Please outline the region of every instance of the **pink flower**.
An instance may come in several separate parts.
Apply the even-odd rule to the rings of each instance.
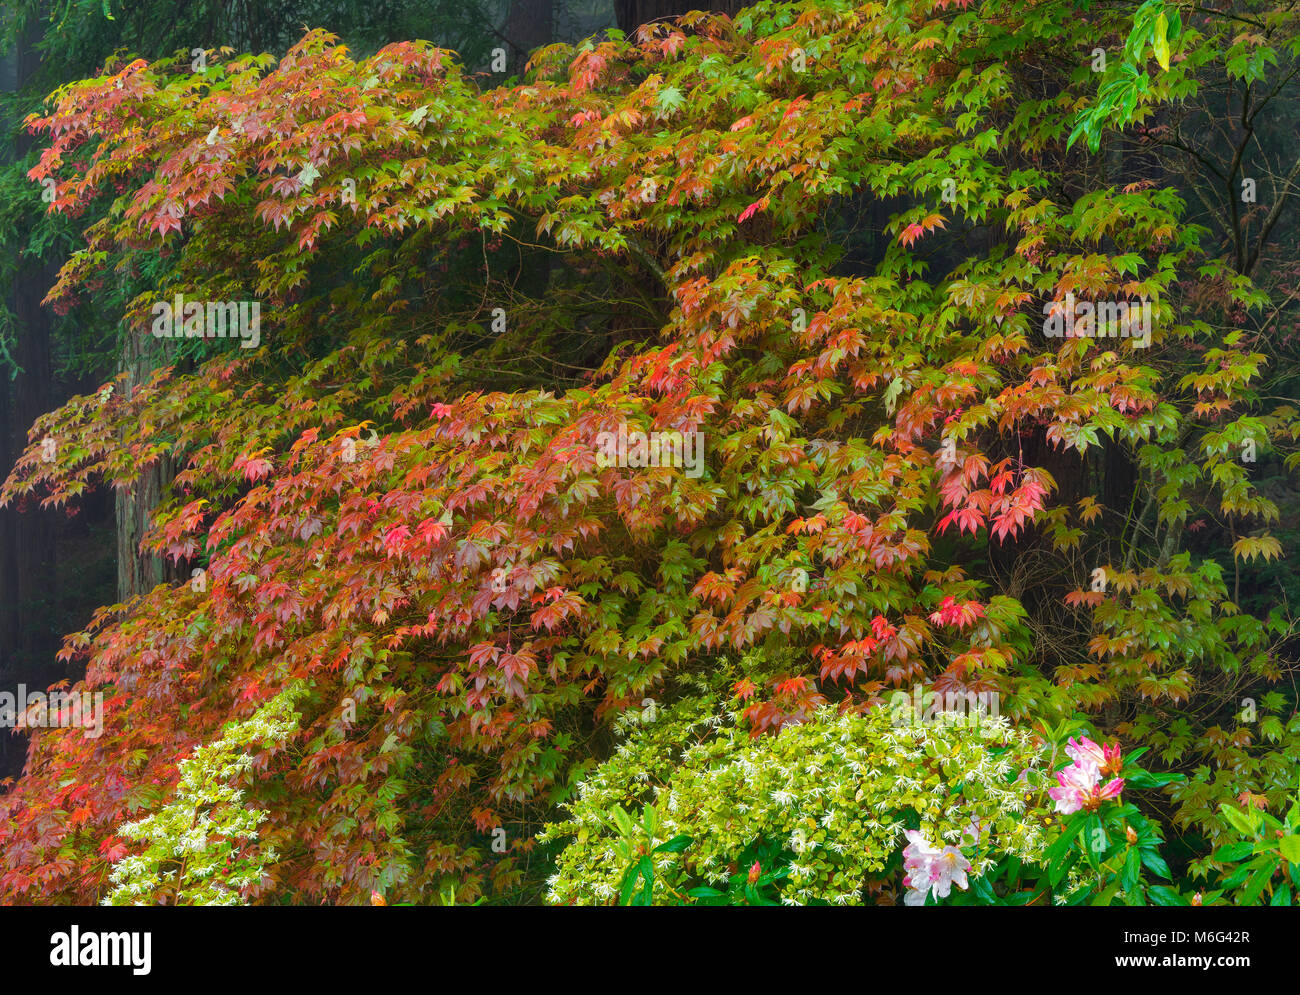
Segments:
[[[1101,747],[1086,736],[1080,736],[1078,740],[1071,739],[1065,750],[1072,760],[1081,767],[1093,766],[1101,770],[1101,774],[1118,774],[1126,764],[1119,752],[1119,743],[1114,743]]]
[[[1100,801],[1117,799],[1122,791],[1124,783],[1123,779],[1115,778],[1110,781],[1102,788],[1097,796],[1098,804]]]
[[[1090,766],[1099,768],[1106,759],[1103,748],[1087,737],[1081,737],[1077,740],[1070,738],[1066,747],[1066,754],[1080,767]]]
[[[906,872],[903,883],[908,889],[903,904],[910,906],[923,906],[929,893],[937,899],[948,898],[953,882],[964,890],[968,887],[967,872],[972,867],[959,848],[949,845],[941,849],[930,844],[919,831],[909,830],[904,834],[910,843],[904,848],[904,864]]]
[[[1096,768],[1091,766],[1081,766],[1075,763],[1056,773],[1059,786],[1049,789],[1048,795],[1056,801],[1056,812],[1065,815],[1069,815],[1082,809],[1096,787],[1099,775]]]
[[[1076,764],[1082,767],[1090,766],[1098,768],[1103,774],[1118,774],[1122,768],[1122,758],[1119,744],[1115,742],[1103,747],[1086,737],[1081,737],[1077,740],[1071,738],[1066,748],[1066,752]]]
[[[1055,774],[1059,785],[1048,790],[1049,797],[1056,801],[1056,811],[1067,816],[1082,809],[1095,810],[1104,801],[1116,799],[1123,788],[1124,780],[1117,777],[1101,787],[1102,768],[1094,762],[1095,756],[1102,753],[1095,743],[1085,738],[1078,744],[1072,738],[1066,751],[1075,762]],[[1106,767],[1110,766],[1112,756],[1108,752],[1104,756]],[[1117,743],[1114,756],[1118,755]]]

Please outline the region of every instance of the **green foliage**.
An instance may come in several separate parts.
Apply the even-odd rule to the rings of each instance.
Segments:
[[[1209,902],[1221,900],[1234,905],[1253,905],[1292,906],[1300,892],[1300,789],[1292,795],[1285,817],[1279,818],[1255,806],[1258,798],[1251,796],[1245,809],[1226,804],[1220,806],[1224,816],[1241,838],[1237,841],[1221,844],[1212,855],[1212,859],[1220,868],[1217,881],[1206,898]]]
[[[1248,441],[1287,471],[1300,459],[1300,412],[1271,388],[1270,292],[1251,275],[1275,227],[1219,229],[1189,219],[1200,190],[1114,161],[1122,142],[1171,137],[1151,120],[1191,103],[1219,121],[1215,87],[1262,73],[1285,95],[1297,36],[1285,10],[1262,11],[1270,31],[1241,31],[1233,17],[1171,3],[1131,8],[1038,1],[759,4],[733,18],[705,15],[539,53],[529,85],[485,88],[451,51],[412,41],[360,58],[313,30],[286,55],[219,57],[201,78],[182,61],[132,62],[63,89],[32,125],[49,141],[29,179],[56,181],[55,211],[70,218],[104,205],[50,296],[59,307],[83,308],[108,273],[127,276],[124,326],[143,335],[156,296],[264,302],[263,347],[164,371],[137,390],[94,390],[37,421],[31,437],[62,440],[53,461],[31,446],[4,485],[3,498],[62,506],[101,482],[124,488],[163,459],[181,469],[153,517],[145,549],[208,570],[206,589],[164,587],[104,611],[66,642],[64,658],[86,658],[88,687],[114,690],[102,744],[42,730],[21,783],[0,799],[0,889],[6,899],[94,894],[109,872],[100,845],[124,819],[171,796],[178,756],[296,678],[310,684],[286,779],[253,778],[248,801],[268,814],[258,833],[288,847],[258,896],[363,903],[373,891],[411,900],[538,897],[547,861],[533,858],[538,825],[559,853],[552,900],[593,902],[726,900],[854,903],[893,887],[902,828],[953,846],[973,817],[992,834],[974,878],[1051,846],[1030,736],[1077,712],[1187,778],[1153,782],[1142,812],[1098,811],[1106,846],[1075,856],[1053,889],[1155,895],[1155,811],[1193,847],[1226,831],[1222,808],[1247,790],[1278,806],[1300,758],[1289,611],[1263,610],[1248,568],[1280,561],[1279,505],[1241,454]],[[998,693],[1004,717],[976,731],[944,724],[894,730],[882,697],[909,684]],[[1045,313],[1070,299],[1150,304],[1147,336],[1048,336]],[[698,466],[612,465],[599,438],[626,432],[695,432],[706,441]],[[1133,39],[1098,90],[1082,52]],[[1105,157],[1068,145],[1081,113],[1108,145]],[[717,681],[731,652],[749,655],[730,698]],[[607,733],[639,712],[638,730],[607,760]],[[508,829],[506,854],[484,839]],[[1012,785],[1029,768],[1029,800]]]
[[[753,860],[760,864],[755,889],[772,888],[785,904],[860,904],[864,887],[888,868],[903,829],[919,827],[934,839],[960,840],[976,821],[988,842],[979,869],[1006,853],[1033,860],[1047,844],[1036,812],[1026,812],[1027,781],[1017,779],[1041,761],[1029,735],[992,716],[975,725],[943,713],[933,722],[894,726],[890,710],[880,707],[863,714],[825,709],[773,736],[752,736],[739,722],[739,709],[722,708],[716,695],[686,698],[662,711],[652,724],[637,729],[612,757],[585,779],[565,821],[547,826],[544,839],[571,839],[559,856],[548,899],[556,903],[605,904],[615,902],[639,881],[649,899],[653,872],[656,899],[669,903],[720,899],[735,892],[759,905],[762,892],[744,893]],[[624,808],[644,804],[644,821],[635,824]]]

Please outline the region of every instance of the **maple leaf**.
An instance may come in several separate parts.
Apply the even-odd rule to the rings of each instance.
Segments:
[[[768,205],[768,198],[764,197],[752,203],[742,211],[738,218],[738,223],[743,223],[759,211],[766,209]]]
[[[110,863],[115,863],[122,859],[129,851],[127,843],[116,836],[109,836],[100,843],[97,851]]]
[[[954,597],[948,596],[943,599],[939,608],[929,616],[930,620],[936,624],[955,627],[960,630],[966,628],[984,615],[984,607],[978,603],[973,601],[958,603]]]
[[[907,225],[900,235],[900,242],[904,245],[910,247],[925,233],[934,229],[946,227],[943,216],[939,214],[932,214],[925,217],[919,222],[914,222]]]
[[[239,456],[234,463],[234,469],[242,473],[250,483],[265,478],[271,473],[273,466],[272,462],[260,454],[269,451],[264,449],[250,456]]]
[[[405,525],[398,525],[386,531],[383,538],[383,545],[387,556],[391,557],[399,555],[411,537],[410,529]]]

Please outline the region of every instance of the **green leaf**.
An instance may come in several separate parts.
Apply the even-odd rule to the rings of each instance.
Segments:
[[[624,876],[621,887],[620,896],[620,904],[624,906],[628,906],[632,904],[632,900],[636,885],[639,867],[639,865],[634,864],[628,868]]]
[[[1279,847],[1283,856],[1289,861],[1293,863],[1300,862],[1300,835],[1290,835],[1282,838],[1279,842]]]
[[[640,872],[644,878],[644,885],[639,897],[638,905],[648,906],[652,904],[654,871],[652,859],[649,855],[641,857]]]
[[[681,834],[654,848],[654,853],[678,853],[682,852],[690,846],[694,841],[690,835]]]
[[[1273,875],[1277,865],[1275,860],[1265,860],[1250,876],[1242,890],[1238,893],[1236,905],[1253,905]]]
[[[1255,837],[1258,820],[1252,808],[1250,815],[1224,803],[1219,808],[1227,820],[1240,832],[1246,836]]]
[[[1170,54],[1167,36],[1168,22],[1166,15],[1162,11],[1156,19],[1152,44],[1154,55],[1163,70],[1168,71],[1170,67],[1169,59]]]
[[[1252,872],[1262,866],[1266,862],[1266,858],[1261,856],[1256,858],[1250,862],[1242,865],[1235,869],[1222,883],[1225,890],[1229,890],[1240,886]]]
[[[1090,904],[1093,906],[1108,906],[1120,889],[1120,883],[1116,880],[1095,897]]]
[[[1122,887],[1127,892],[1133,891],[1140,880],[1141,868],[1141,855],[1138,847],[1130,847],[1125,862],[1121,876]]]
[[[724,897],[725,893],[714,888],[704,886],[700,886],[688,890],[687,894],[689,897],[702,898],[717,898]]]
[[[675,112],[684,106],[685,100],[682,92],[675,87],[667,86],[660,89],[657,94],[656,103],[659,109],[667,113]]]
[[[1230,863],[1242,860],[1254,853],[1254,844],[1249,841],[1242,841],[1222,846],[1212,854],[1214,860],[1226,863]]]
[[[1153,873],[1161,877],[1172,880],[1172,876],[1169,868],[1162,856],[1154,849],[1143,848],[1140,850],[1142,863]]]
[[[1153,904],[1161,906],[1188,906],[1188,901],[1181,894],[1171,887],[1166,885],[1153,885],[1146,889],[1147,897]]]
[[[1106,834],[1100,817],[1096,814],[1092,814],[1086,821],[1084,830],[1083,851],[1085,857],[1094,870],[1099,870],[1101,855],[1110,843]]]
[[[618,828],[622,835],[627,836],[633,835],[634,828],[634,824],[630,815],[620,805],[614,805],[611,811],[612,816]]]
[[[1127,787],[1135,789],[1160,788],[1172,783],[1176,783],[1186,780],[1185,775],[1172,773],[1141,771],[1136,771],[1126,778]]]
[[[1047,849],[1045,854],[1049,872],[1049,881],[1054,887],[1063,878],[1070,863],[1066,858],[1072,843],[1078,836],[1083,826],[1083,820],[1077,819],[1067,824],[1061,836]]]

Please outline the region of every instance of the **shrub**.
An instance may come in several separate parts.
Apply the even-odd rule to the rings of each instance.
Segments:
[[[741,853],[762,840],[780,844],[789,873],[777,886],[783,903],[861,904],[864,886],[895,862],[903,830],[917,827],[930,838],[954,843],[979,833],[988,844],[974,872],[979,873],[1004,853],[1033,861],[1045,848],[1044,809],[1028,809],[1025,773],[1044,763],[1031,734],[996,716],[975,721],[942,713],[932,722],[895,726],[889,708],[877,707],[864,712],[821,707],[805,722],[787,725],[776,734],[752,736],[734,709],[723,706],[719,696],[705,694],[670,705],[650,725],[639,728],[582,785],[567,820],[547,826],[544,839],[571,839],[560,855],[548,898],[557,903],[602,904],[618,900],[629,860],[678,837],[690,837],[690,846],[653,855],[662,901],[686,901],[692,889],[728,884]],[[618,813],[643,806],[649,814],[639,825]]]

